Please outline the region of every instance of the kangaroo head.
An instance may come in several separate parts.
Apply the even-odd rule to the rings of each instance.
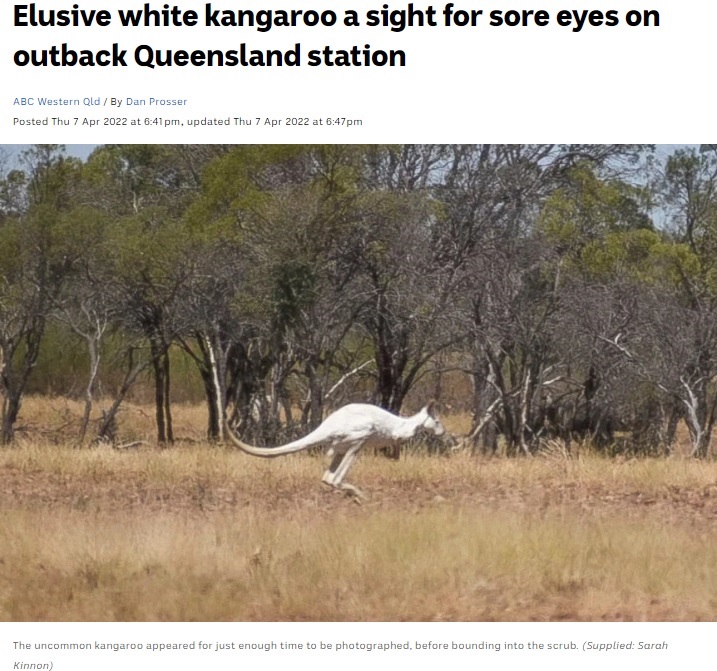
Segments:
[[[436,404],[435,400],[431,400],[420,412],[426,417],[421,425],[423,429],[433,433],[437,436],[442,436],[445,432],[445,428],[435,414],[435,408]]]

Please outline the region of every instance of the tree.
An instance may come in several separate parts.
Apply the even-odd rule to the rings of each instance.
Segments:
[[[145,337],[149,356],[136,358],[137,346],[132,337],[127,352],[131,362],[117,398],[105,416],[100,428],[101,437],[109,431],[123,397],[145,369],[150,367],[153,373],[157,438],[160,443],[170,443],[174,440],[170,399],[170,348],[178,333],[185,329],[183,309],[177,302],[183,286],[190,281],[189,268],[184,262],[186,242],[182,217],[199,192],[201,171],[206,163],[223,151],[223,147],[143,145],[106,145],[92,153],[86,167],[86,179],[92,186],[92,202],[107,216],[113,218],[113,225],[108,228],[108,243],[114,252],[111,258],[113,293],[125,302],[119,312],[125,316],[124,331]]]
[[[342,240],[354,219],[350,205],[356,202],[348,151],[341,148],[244,148],[235,148],[207,168],[202,196],[188,216],[199,246],[195,258],[207,258],[220,273],[198,273],[199,283],[190,304],[195,308],[198,322],[191,341],[182,339],[183,346],[197,364],[205,382],[210,410],[210,437],[220,436],[222,416],[228,403],[234,403],[233,421],[242,420],[242,431],[261,441],[279,438],[279,409],[283,410],[289,431],[293,420],[288,385],[291,378],[297,390],[305,379],[307,394],[302,400],[302,429],[319,424],[341,342],[350,334],[357,310],[351,287],[352,270],[340,262]]]
[[[461,271],[463,294],[460,316],[470,348],[474,421],[472,439],[490,449],[497,448],[497,433],[503,434],[509,451],[531,449],[536,444],[548,389],[562,374],[558,365],[561,355],[555,335],[564,293],[564,258],[569,250],[554,232],[546,236],[546,226],[535,220],[542,207],[544,220],[547,207],[569,232],[568,237],[585,242],[585,236],[575,233],[590,223],[605,218],[602,211],[608,204],[602,175],[621,173],[640,156],[640,146],[590,145],[471,145],[454,147],[444,182],[436,192],[442,204],[443,229],[438,244],[443,258]],[[616,188],[615,202],[626,190]],[[624,209],[612,204],[608,209]]]
[[[390,411],[399,412],[408,393],[427,371],[427,365],[439,354],[458,342],[460,337],[451,321],[452,307],[458,286],[457,266],[452,259],[442,255],[438,244],[443,224],[435,197],[448,156],[448,147],[433,145],[395,147],[373,147],[362,160],[361,199],[362,215],[347,240],[344,263],[356,266],[359,291],[367,298],[359,320],[372,344],[376,373],[376,383],[372,400]]]
[[[122,301],[114,275],[111,271],[113,254],[108,243],[108,223],[105,217],[95,209],[85,207],[75,209],[70,220],[65,222],[59,231],[60,245],[65,251],[66,258],[72,258],[72,263],[68,265],[65,279],[59,291],[51,297],[50,316],[68,327],[70,331],[84,341],[88,357],[88,374],[84,394],[84,410],[78,434],[78,444],[82,446],[86,437],[98,383],[104,345],[107,334],[116,330],[121,322]]]
[[[709,152],[699,153],[693,150],[679,150],[667,160],[663,182],[664,203],[668,213],[668,222],[683,253],[673,253],[675,285],[671,293],[671,314],[660,320],[660,332],[669,333],[669,337],[662,340],[661,352],[670,363],[661,387],[677,399],[683,407],[692,442],[692,455],[703,457],[707,455],[717,414],[717,392],[713,380],[717,372],[717,156]],[[680,324],[679,331],[674,331],[674,324]]]
[[[65,217],[69,216],[73,206],[73,191],[78,173],[78,162],[64,156],[62,147],[54,145],[38,145],[22,154],[24,170],[10,173],[2,182],[3,214],[0,224],[0,350],[2,354],[2,370],[0,382],[3,394],[0,445],[12,442],[14,429],[28,380],[38,358],[49,312],[53,299],[59,292],[72,259],[60,251],[58,231]]]

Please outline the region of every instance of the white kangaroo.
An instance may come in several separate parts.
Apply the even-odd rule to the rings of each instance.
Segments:
[[[276,457],[323,445],[329,447],[333,458],[322,478],[322,482],[337,489],[346,491],[360,498],[363,494],[355,487],[343,481],[361,449],[365,447],[373,448],[390,446],[412,438],[423,430],[439,436],[445,434],[445,429],[434,413],[434,402],[431,402],[418,413],[410,417],[401,417],[375,405],[358,403],[346,405],[328,416],[320,426],[302,438],[279,447],[254,447],[239,440],[227,424],[227,433],[234,444],[242,450],[252,455],[267,458]]]

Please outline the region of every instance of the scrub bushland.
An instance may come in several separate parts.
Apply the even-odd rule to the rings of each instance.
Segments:
[[[717,616],[717,463],[679,458],[612,459],[584,449],[575,455],[556,448],[531,458],[490,458],[462,453],[436,457],[410,451],[398,463],[370,453],[359,456],[351,478],[369,497],[362,505],[320,484],[326,456],[302,454],[264,461],[195,438],[163,450],[147,444],[124,452],[105,447],[76,449],[71,441],[28,434],[0,452],[0,619],[19,621],[223,621],[322,620],[326,621],[637,620],[714,620]],[[198,419],[196,407],[178,415],[178,426]],[[142,435],[142,413],[138,413],[137,435]]]

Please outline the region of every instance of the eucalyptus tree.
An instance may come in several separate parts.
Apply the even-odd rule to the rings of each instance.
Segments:
[[[87,376],[84,391],[84,410],[78,433],[78,444],[83,445],[87,434],[100,377],[101,366],[108,336],[116,333],[123,322],[124,300],[119,286],[112,271],[114,251],[111,247],[108,234],[109,222],[106,216],[91,206],[79,205],[73,210],[71,219],[62,227],[59,245],[71,262],[68,266],[62,288],[51,297],[50,317],[64,325],[72,333],[84,342],[88,360]],[[78,200],[82,200],[82,188],[77,193]],[[105,438],[106,429],[99,434]]]
[[[251,283],[262,297],[267,341],[274,356],[267,393],[273,404],[270,414],[275,415],[278,399],[287,397],[287,385],[291,383],[301,411],[299,422],[302,429],[315,428],[323,419],[324,405],[339,388],[334,386],[338,378],[348,380],[361,350],[360,336],[355,329],[358,316],[366,299],[358,290],[354,281],[355,267],[343,263],[343,243],[361,211],[356,196],[341,183],[344,158],[340,147],[314,149],[307,158],[305,182],[273,190],[245,238],[252,267]],[[284,402],[284,412],[291,418],[291,405]]]
[[[243,356],[236,346],[242,328],[238,319],[238,301],[245,283],[240,253],[233,241],[221,237],[216,239],[212,236],[195,236],[188,230],[187,235],[192,241],[185,248],[182,264],[189,269],[188,280],[183,286],[178,297],[182,307],[183,324],[176,334],[176,342],[196,365],[203,383],[208,409],[208,424],[207,435],[210,440],[221,440],[223,435],[228,379],[240,365],[236,362]]]
[[[440,240],[443,223],[436,191],[445,178],[449,149],[439,145],[409,145],[369,148],[362,157],[360,189],[362,193],[361,214],[345,243],[344,264],[356,267],[356,279],[360,293],[366,296],[365,306],[359,315],[360,323],[371,341],[376,373],[373,401],[393,412],[400,411],[407,394],[428,371],[431,363],[438,362],[440,354],[458,343],[461,337],[452,320],[458,277],[453,259],[441,255]]]
[[[191,281],[191,269],[186,263],[186,240],[182,217],[199,191],[201,170],[204,164],[223,151],[222,147],[216,148],[155,145],[106,145],[97,149],[88,160],[85,173],[92,190],[93,203],[112,223],[107,229],[108,243],[113,251],[109,264],[114,292],[123,301],[120,312],[124,315],[123,334],[127,339],[127,365],[126,374],[117,396],[101,424],[100,434],[108,433],[119,406],[133,384],[145,370],[151,369],[154,381],[155,416],[159,443],[173,442],[173,431],[170,397],[170,348],[176,336],[185,326],[185,311],[177,299],[184,286]],[[138,337],[144,340],[147,348],[138,346]]]
[[[665,291],[671,305],[665,305],[654,331],[670,335],[661,339],[662,359],[667,363],[661,388],[676,399],[682,407],[691,438],[693,456],[707,456],[717,415],[717,387],[714,380],[717,375],[717,154],[686,149],[677,151],[667,159],[662,185],[668,225],[678,244],[672,256],[674,283]]]
[[[355,194],[350,156],[356,150],[339,147],[237,147],[206,168],[202,195],[187,217],[196,233],[206,239],[207,258],[218,258],[212,265],[222,270],[205,278],[214,288],[201,292],[212,297],[212,315],[203,314],[191,341],[183,339],[184,346],[198,365],[203,377],[212,383],[206,388],[210,410],[210,437],[222,430],[216,423],[230,402],[234,405],[233,420],[243,419],[243,430],[259,440],[277,439],[279,411],[283,409],[290,431],[292,423],[291,392],[301,408],[301,427],[316,426],[322,419],[324,401],[334,386],[335,372],[350,364],[351,357],[343,358],[341,344],[351,333],[357,308],[351,292],[351,269],[341,264],[340,252],[343,239],[355,219]]]
[[[558,407],[549,408],[553,414],[562,414],[562,431],[570,430],[601,444],[610,444],[617,421],[619,400],[630,385],[629,370],[623,366],[621,343],[632,345],[631,339],[643,335],[637,325],[640,289],[639,266],[661,240],[650,219],[651,203],[649,191],[643,186],[610,177],[604,178],[589,164],[579,164],[570,170],[562,184],[545,199],[537,223],[540,234],[554,246],[555,261],[547,268],[561,285],[563,300],[563,328],[568,338],[561,341],[565,369],[570,371],[568,389],[562,389]]]
[[[0,429],[0,443],[8,443],[14,438],[14,429],[28,380],[37,361],[53,298],[58,294],[72,260],[71,251],[61,246],[62,228],[73,208],[73,198],[80,163],[65,156],[62,147],[54,145],[37,145],[21,155],[22,170],[14,170],[2,180],[0,191],[2,195],[0,222],[0,348],[2,363],[0,375],[0,388],[2,392],[2,425]]]
[[[460,313],[469,347],[474,394],[474,425],[471,434],[476,442],[495,450],[498,434],[502,434],[509,451],[531,449],[539,433],[545,398],[561,376],[557,331],[565,293],[563,265],[572,248],[556,236],[537,225],[539,212],[552,197],[551,215],[576,231],[580,227],[576,220],[591,221],[597,211],[580,213],[589,180],[580,184],[581,165],[597,179],[626,171],[640,156],[641,147],[612,145],[469,145],[454,147],[445,180],[436,194],[441,200],[444,224],[439,245],[448,261],[459,268],[465,288]]]
[[[567,339],[579,361],[571,367],[574,389],[560,397],[564,411],[566,398],[573,405],[569,424],[583,426],[593,437],[609,424],[620,420],[645,450],[671,449],[678,420],[684,419],[692,440],[692,454],[703,457],[708,453],[717,407],[714,383],[717,345],[717,302],[715,298],[715,236],[717,211],[715,158],[684,149],[666,160],[662,182],[661,218],[668,224],[663,230],[654,230],[645,214],[644,190],[618,183],[599,183],[582,175],[580,188],[572,195],[560,189],[547,201],[540,219],[543,231],[566,252],[562,258],[562,274],[571,280],[572,298],[568,304]]]

